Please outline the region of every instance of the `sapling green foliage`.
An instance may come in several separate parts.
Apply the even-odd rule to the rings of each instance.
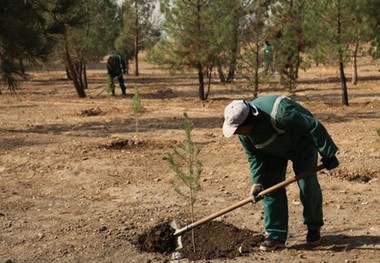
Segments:
[[[184,119],[181,124],[181,128],[185,131],[185,138],[182,144],[178,147],[173,147],[173,152],[169,154],[167,159],[171,170],[175,172],[176,177],[172,182],[176,192],[181,196],[186,198],[188,200],[191,210],[192,215],[195,201],[196,203],[196,199],[197,193],[201,190],[200,183],[200,179],[202,171],[202,163],[199,159],[199,154],[201,149],[193,142],[192,136],[193,124],[186,113],[184,113]],[[187,188],[187,191],[182,189]],[[179,185],[182,184],[182,187]]]
[[[380,141],[380,128],[377,128],[376,131],[379,138],[378,139],[379,143]]]
[[[196,201],[198,192],[201,190],[200,180],[202,172],[202,163],[199,158],[201,148],[196,145],[193,141],[192,136],[193,124],[186,113],[184,113],[184,119],[181,124],[181,128],[185,131],[185,138],[181,146],[171,148],[173,149],[172,153],[168,155],[167,161],[171,169],[175,174],[175,178],[172,183],[176,192],[187,201],[190,210],[191,220],[192,224],[194,221],[194,205]],[[193,246],[195,251],[194,236],[194,232],[193,235]]]
[[[142,113],[144,109],[141,102],[141,98],[140,96],[139,89],[140,88],[136,87],[134,89],[134,95],[132,99],[132,108],[135,118],[136,132],[138,132],[139,123],[138,119],[141,114]]]
[[[106,91],[108,95],[111,95],[112,90],[116,89],[115,88],[115,85],[113,81],[112,77],[108,76],[106,86]]]

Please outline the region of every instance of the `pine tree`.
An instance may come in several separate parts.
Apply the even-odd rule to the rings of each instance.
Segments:
[[[181,124],[181,128],[185,131],[185,138],[182,145],[173,148],[167,159],[170,169],[175,173],[175,177],[172,181],[175,190],[179,195],[187,200],[190,210],[191,222],[194,223],[195,213],[194,205],[197,200],[197,195],[201,189],[201,185],[202,163],[199,157],[201,149],[194,143],[192,135],[193,128],[193,123],[189,118],[187,113],[184,113],[184,119]],[[195,251],[194,231],[192,231],[192,236],[193,248]]]
[[[266,2],[265,0],[261,0],[259,1],[254,1],[246,6],[242,6],[241,9],[244,8],[244,12],[240,11],[239,34],[240,37],[238,41],[241,51],[238,55],[238,69],[241,76],[249,82],[249,90],[252,90],[253,99],[258,96],[260,78],[259,71],[263,60],[261,51],[264,41],[269,39],[266,26],[268,20],[268,16]]]
[[[224,1],[220,0],[211,1],[201,0],[191,0],[185,1],[177,0],[169,1],[161,1],[161,9],[165,16],[165,21],[163,27],[166,36],[148,53],[148,59],[153,62],[162,66],[171,71],[195,70],[198,77],[198,96],[200,100],[206,100],[209,94],[211,79],[211,73],[214,67],[221,69],[225,63],[225,52],[232,50],[231,39],[233,11],[232,4],[236,2],[235,0]],[[232,59],[230,65],[234,65]],[[206,81],[209,82],[206,88]]]
[[[20,82],[27,77],[24,66],[26,64],[37,64],[46,60],[54,44],[52,37],[52,33],[57,33],[61,28],[45,19],[50,10],[44,6],[45,1],[39,0],[34,1],[1,1],[0,10],[0,84],[5,84],[11,92],[15,92],[18,87]]]
[[[364,6],[363,4],[363,9],[365,10],[368,15],[368,22],[367,20],[369,27],[367,28],[371,29],[369,32],[370,35],[369,40],[371,47],[369,51],[369,54],[375,59],[379,59],[380,57],[380,12],[377,10],[380,10],[380,1],[376,0],[366,0]]]
[[[125,54],[127,60],[134,58],[135,65],[135,76],[139,76],[139,51],[151,45],[150,41],[158,41],[151,36],[157,35],[159,36],[159,28],[154,28],[152,16],[154,5],[154,1],[148,0],[125,0],[122,5],[123,15],[123,27],[116,42],[116,47],[121,53]]]
[[[311,52],[316,51],[320,60],[326,63],[338,66],[341,85],[342,97],[342,104],[349,107],[347,80],[345,70],[345,66],[350,57],[351,51],[350,47],[355,43],[360,35],[360,31],[358,31],[358,24],[353,22],[357,19],[357,6],[360,2],[357,0],[322,0],[317,2],[307,2],[307,8],[308,12],[306,13],[304,27],[306,35],[314,45],[311,50]]]
[[[275,57],[274,66],[276,70],[280,75],[280,83],[291,92],[293,92],[297,85],[298,73],[302,63],[301,53],[307,48],[309,44],[305,37],[302,27],[302,24],[304,20],[306,0],[292,0],[290,1],[280,1],[281,4],[272,5],[271,8],[272,15],[270,18],[271,29],[270,30],[271,39],[274,46]]]
[[[139,117],[142,113],[144,110],[143,106],[142,106],[140,94],[139,89],[138,87],[135,87],[134,91],[134,95],[131,102],[132,104],[132,109],[135,117],[135,121],[136,133],[138,133],[139,127]]]
[[[73,82],[74,86],[79,97],[86,97],[85,90],[87,87],[86,64],[90,61],[97,61],[109,52],[109,50],[114,50],[113,43],[120,26],[117,14],[117,5],[111,0],[94,0],[96,1],[84,0],[79,1],[71,0],[64,0],[58,8],[65,10],[65,14],[52,18],[59,20],[64,26],[64,32],[57,38],[58,42],[57,48],[58,52],[63,58],[70,78]],[[76,5],[72,7],[65,4],[68,1],[74,1]]]

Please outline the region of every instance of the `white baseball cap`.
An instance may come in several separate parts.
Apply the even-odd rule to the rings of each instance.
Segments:
[[[234,134],[239,125],[240,125],[244,122],[248,115],[250,111],[249,105],[245,102],[242,100],[233,100],[230,104],[226,106],[224,113],[223,133],[225,137],[229,138],[230,137]]]

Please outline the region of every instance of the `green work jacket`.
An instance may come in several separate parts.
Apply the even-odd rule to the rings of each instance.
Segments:
[[[124,59],[120,56],[122,55],[113,55],[113,59],[114,58],[116,63],[115,64],[113,67],[108,63],[107,64],[107,74],[112,78],[119,77],[124,72],[126,68],[126,64]]]
[[[314,118],[310,111],[309,111],[296,102],[285,96],[273,95],[259,97],[249,103],[255,106],[259,111],[258,119],[251,133],[247,136],[237,135],[241,142],[248,157],[252,182],[260,184],[263,180],[264,168],[263,164],[267,159],[268,155],[290,160],[297,160],[301,159],[313,148],[318,151],[321,156],[326,157],[330,157],[334,156],[338,149],[325,128],[319,121]]]

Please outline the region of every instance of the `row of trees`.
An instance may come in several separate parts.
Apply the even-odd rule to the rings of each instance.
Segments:
[[[149,53],[149,59],[170,70],[182,70],[188,68],[193,68],[198,72],[199,84],[198,95],[201,100],[207,99],[210,85],[210,78],[212,70],[216,70],[219,74],[220,80],[228,82],[233,81],[235,75],[239,74],[248,80],[252,84],[253,97],[257,96],[261,76],[259,74],[262,63],[261,51],[265,40],[269,40],[275,48],[275,62],[274,66],[281,78],[281,83],[291,91],[296,87],[299,69],[307,69],[311,63],[321,63],[335,65],[339,69],[342,91],[342,104],[348,105],[347,83],[344,68],[347,63],[352,59],[355,71],[354,82],[357,78],[356,57],[370,53],[374,58],[378,57],[379,46],[380,4],[379,0],[232,0],[161,0],[161,9],[165,18],[163,29],[166,35]],[[205,83],[208,79],[208,87]]]
[[[135,58],[138,62],[138,51],[149,43],[151,32],[150,19],[153,6],[152,1],[144,0],[126,0],[120,7],[115,0],[57,0],[53,1],[35,0],[0,0],[0,84],[5,84],[11,91],[15,91],[19,86],[20,81],[27,77],[26,66],[50,62],[59,62],[65,65],[69,79],[71,79],[79,97],[85,97],[87,85],[86,66],[89,62],[100,61],[105,55],[116,52],[125,54],[126,59]],[[136,73],[138,76],[138,66],[136,62]],[[140,34],[144,34],[144,38],[139,38]]]
[[[212,72],[217,72],[221,82],[233,82],[237,75],[247,79],[252,89],[253,97],[257,96],[259,85],[263,82],[261,50],[266,39],[274,45],[275,57],[274,67],[280,75],[281,83],[292,92],[296,88],[299,69],[306,70],[313,62],[334,65],[339,69],[342,91],[342,104],[348,105],[347,81],[345,74],[345,65],[351,60],[354,70],[353,82],[357,82],[357,73],[356,60],[358,56],[370,54],[375,58],[379,57],[380,37],[380,0],[374,0],[164,0],[124,0],[123,5],[118,5],[116,0],[57,0],[48,2],[41,0],[0,0],[0,81],[14,91],[22,79],[26,77],[25,65],[45,62],[50,60],[63,62],[79,97],[86,97],[85,91],[87,87],[86,64],[100,59],[111,52],[118,52],[135,62],[135,76],[139,75],[139,50],[148,49],[148,60],[172,71],[195,70],[199,80],[198,96],[201,101],[207,99],[210,89]],[[161,14],[155,19],[153,9],[159,4]]]

